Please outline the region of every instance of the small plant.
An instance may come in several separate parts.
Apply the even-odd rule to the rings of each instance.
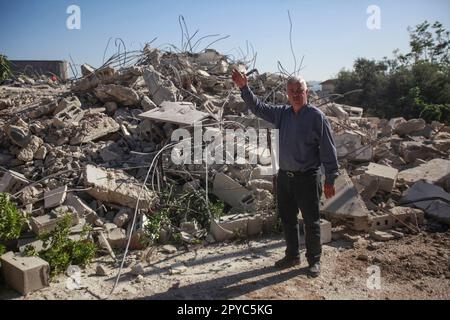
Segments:
[[[23,229],[26,224],[26,219],[17,208],[13,202],[11,202],[8,195],[4,193],[0,193],[0,240],[6,241],[11,240],[18,239],[20,236]]]
[[[222,201],[213,202],[209,202],[209,211],[205,199],[205,191],[201,189],[200,190],[188,189],[180,193],[174,193],[174,185],[170,185],[159,194],[160,202],[157,213],[150,216],[145,228],[146,235],[153,243],[159,240],[160,231],[163,227],[169,230],[176,230],[182,221],[191,221],[196,220],[202,228],[208,228],[211,220],[210,215],[215,219],[220,218],[223,214],[225,205]],[[178,231],[171,234],[171,242],[175,244],[182,244],[181,234]]]
[[[5,246],[0,244],[0,256],[4,254],[6,251],[6,247]]]
[[[10,62],[5,55],[0,54],[0,83],[7,79],[12,77],[11,65]]]
[[[69,265],[75,265],[84,267],[90,263],[95,256],[97,249],[96,245],[87,237],[90,231],[89,227],[84,228],[80,236],[80,240],[73,240],[69,239],[70,230],[72,218],[71,215],[65,215],[63,219],[59,222],[54,230],[40,236],[39,239],[43,241],[43,247],[46,248],[37,254],[43,259],[49,263],[51,271],[51,275],[53,276],[65,271]],[[27,255],[36,255],[36,252],[31,248],[27,248],[25,251]]]

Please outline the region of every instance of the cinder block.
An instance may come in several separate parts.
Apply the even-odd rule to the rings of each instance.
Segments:
[[[24,295],[43,288],[49,285],[49,274],[50,268],[48,263],[39,257],[27,257],[15,256],[13,252],[9,252],[0,257],[4,277],[6,282],[10,287]]]
[[[328,243],[332,241],[332,223],[324,219],[320,219],[320,223],[321,241],[322,244]],[[305,235],[304,227],[304,223],[302,218],[299,218],[300,232],[301,233],[300,240],[300,244],[304,244],[305,243],[305,239],[304,235]]]
[[[63,204],[66,198],[67,186],[63,186],[52,190],[44,192],[44,202],[45,208],[53,208],[59,206]]]

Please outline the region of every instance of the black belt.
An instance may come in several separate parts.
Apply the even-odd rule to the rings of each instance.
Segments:
[[[285,173],[288,177],[292,178],[296,176],[301,175],[310,174],[318,171],[321,168],[317,168],[315,169],[310,169],[306,171],[292,171],[284,170],[280,169],[279,171]]]

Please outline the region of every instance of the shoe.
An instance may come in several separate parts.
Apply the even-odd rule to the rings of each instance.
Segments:
[[[280,260],[276,262],[275,262],[274,266],[279,269],[283,269],[292,267],[300,264],[300,258],[298,257],[288,257],[286,256]]]
[[[314,278],[319,276],[320,274],[320,262],[317,262],[309,266],[309,275]]]

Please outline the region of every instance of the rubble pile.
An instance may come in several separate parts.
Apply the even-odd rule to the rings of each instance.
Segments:
[[[172,231],[180,234],[183,242],[191,244],[193,240],[224,241],[240,235],[253,237],[276,227],[274,174],[276,166],[269,152],[275,148],[269,143],[265,149],[244,144],[246,159],[237,159],[234,164],[174,163],[170,144],[173,131],[181,127],[194,134],[194,124],[202,122],[202,133],[208,130],[221,134],[226,129],[252,128],[259,129],[274,129],[270,124],[251,115],[230,77],[232,67],[245,72],[248,66],[210,49],[198,54],[165,52],[146,46],[138,63],[120,69],[107,64],[97,70],[86,64],[82,66],[83,77],[65,85],[25,78],[0,87],[0,192],[8,193],[29,220],[29,229],[24,232],[30,243],[39,234],[53,229],[64,212],[73,215],[73,234],[77,234],[86,223],[94,228],[95,239],[106,252],[114,257],[114,251],[125,247],[127,238],[132,237],[132,249],[142,248],[140,239],[145,233],[145,227],[162,205],[159,197],[168,184],[176,185],[174,192],[209,190],[209,201],[226,203],[222,216],[201,225],[194,219],[173,227]],[[352,118],[339,104],[322,100],[312,93],[311,99],[328,117],[333,128],[341,169],[336,184],[336,196],[330,200],[322,199],[322,243],[332,241],[331,231],[342,225],[351,230],[370,233],[375,241],[393,240],[405,232],[417,233],[427,220],[450,224],[450,127],[436,122],[428,124],[421,119]],[[253,72],[249,78],[251,89],[262,98],[276,104],[288,102],[284,85],[286,77],[278,74]],[[135,228],[130,227],[136,210],[138,215]],[[248,158],[255,155],[258,163],[249,163]],[[48,269],[46,263],[36,262],[41,268]],[[13,251],[20,251],[17,245],[7,247]],[[14,265],[15,259],[8,255],[9,264]],[[235,159],[235,151],[226,155]],[[200,146],[202,152],[207,143]]]

